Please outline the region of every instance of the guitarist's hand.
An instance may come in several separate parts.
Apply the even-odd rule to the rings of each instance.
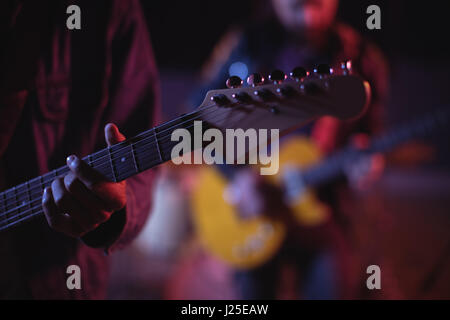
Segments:
[[[102,223],[108,220],[114,212],[125,207],[126,203],[126,181],[115,183],[103,180],[89,165],[77,157],[72,155],[67,158],[67,164],[71,172],[63,178],[56,178],[50,187],[45,188],[42,203],[45,215],[50,227],[71,237],[79,237],[96,228]],[[114,124],[108,124],[105,128],[105,138],[108,146],[115,144],[126,139]]]

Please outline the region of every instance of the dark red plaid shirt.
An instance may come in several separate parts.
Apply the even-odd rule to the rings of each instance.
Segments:
[[[104,0],[54,1],[22,1],[6,0],[0,5],[2,29],[1,39],[0,110],[0,190],[16,185],[64,164],[66,157],[71,154],[85,156],[105,146],[103,128],[109,121],[115,123],[128,138],[155,125],[159,114],[158,79],[151,46],[138,0],[108,1]],[[51,230],[43,217],[0,235],[0,297],[15,298],[104,298],[106,293],[108,274],[108,253],[129,243],[142,227],[149,213],[153,172],[148,171],[127,180],[127,209],[114,213],[110,219],[82,240],[70,238]],[[81,30],[67,30],[66,25],[66,7],[75,3],[81,7]],[[82,290],[69,290],[66,285],[68,265],[78,265],[81,270]]]

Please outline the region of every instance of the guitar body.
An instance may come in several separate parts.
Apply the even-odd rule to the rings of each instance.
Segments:
[[[226,178],[213,166],[201,168],[192,196],[193,218],[197,233],[204,246],[211,252],[234,267],[240,269],[251,269],[268,261],[278,251],[286,236],[286,229],[282,222],[276,219],[271,219],[262,213],[254,218],[242,218],[236,208],[225,200],[224,195],[228,182]],[[278,175],[266,176],[269,181],[278,185],[282,183],[283,168],[291,167],[302,168],[315,163],[321,158],[320,153],[311,141],[304,137],[293,137],[283,143],[280,150],[280,169]],[[292,210],[300,224],[312,226],[322,223],[328,216],[326,208],[319,202],[311,191],[305,190],[300,197],[292,202]]]

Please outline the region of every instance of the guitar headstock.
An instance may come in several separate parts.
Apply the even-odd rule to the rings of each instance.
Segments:
[[[228,79],[227,84],[228,89],[214,90],[208,92],[200,108],[203,112],[202,119],[215,127],[222,129],[233,128],[278,129],[282,132],[299,126],[310,120],[327,115],[343,120],[355,118],[363,113],[370,99],[370,87],[368,83],[352,73],[350,60],[332,68],[326,65],[321,65],[310,71],[298,67],[291,71],[289,75],[279,70],[275,70],[266,78],[258,74],[253,74],[248,77],[246,86],[243,86],[243,80],[234,76]]]

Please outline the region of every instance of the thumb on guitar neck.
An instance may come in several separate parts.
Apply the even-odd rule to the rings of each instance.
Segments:
[[[116,125],[112,123],[110,123],[105,126],[105,139],[108,146],[111,146],[118,143],[123,141],[127,138],[121,133]]]

